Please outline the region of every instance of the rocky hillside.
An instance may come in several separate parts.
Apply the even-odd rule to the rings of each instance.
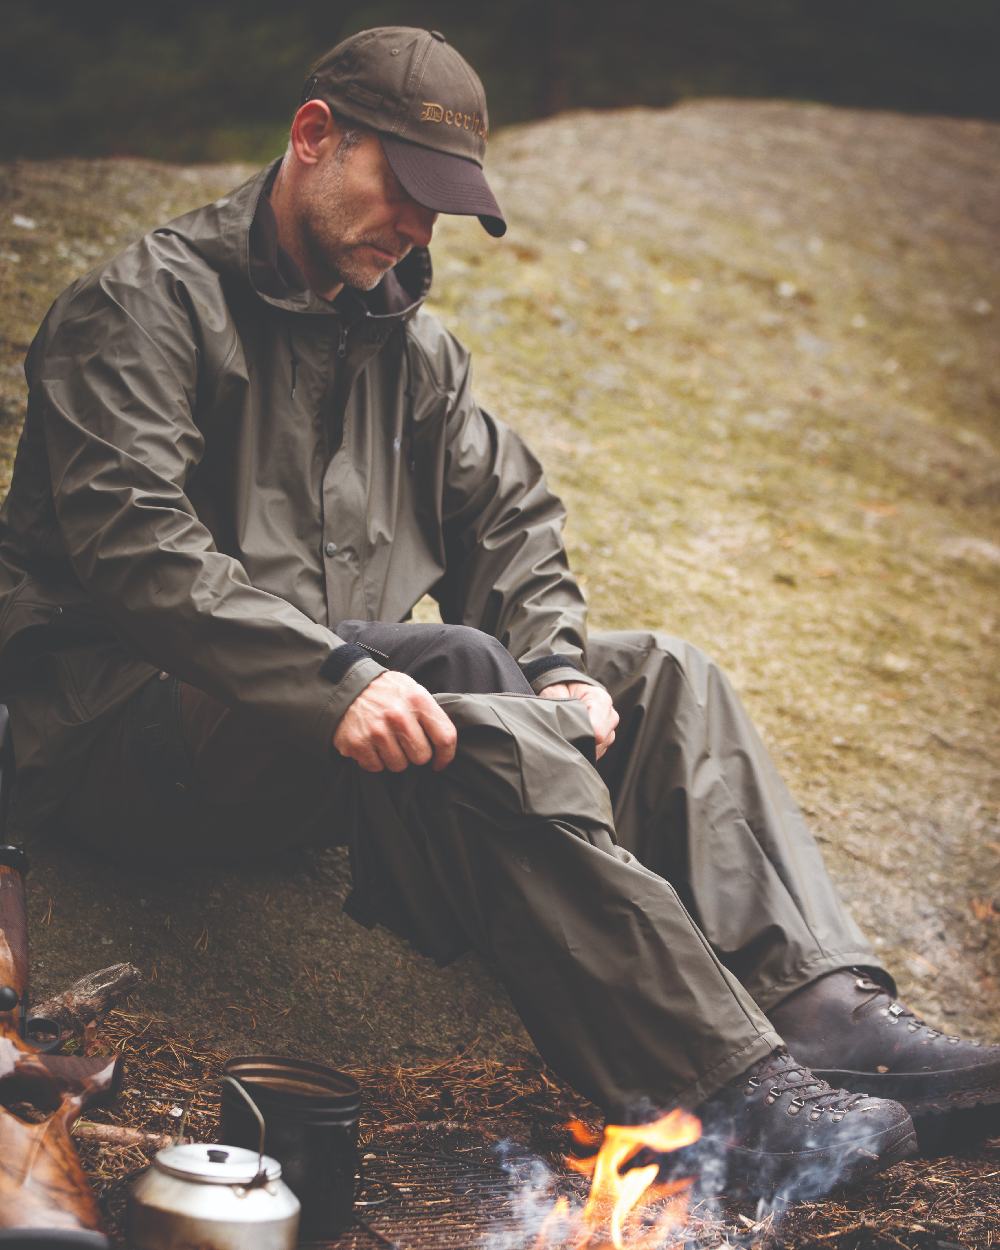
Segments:
[[[530,437],[572,510],[569,541],[600,626],[653,625],[693,638],[725,661],[812,820],[855,913],[897,970],[903,987],[939,1025],[1000,1035],[1000,855],[997,633],[1000,573],[1000,350],[1000,125],[781,104],[707,101],[662,111],[570,115],[497,135],[489,167],[513,228],[497,243],[468,221],[442,220],[435,246],[437,307],[476,353],[479,399]],[[473,960],[441,973],[384,935],[367,933],[336,915],[346,876],[336,855],[190,880],[143,877],[40,846],[32,890],[40,990],[100,963],[131,956],[153,975],[144,1003],[232,1046],[281,1044],[377,1062],[396,1055],[446,1053],[467,1041],[499,1054],[521,1038],[502,993]],[[0,398],[7,469],[24,404],[20,360],[42,313],[62,285],[147,227],[222,192],[249,172],[237,167],[178,168],[131,161],[20,163],[3,169],[0,187]]]

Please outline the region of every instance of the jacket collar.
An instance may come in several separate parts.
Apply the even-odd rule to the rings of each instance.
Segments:
[[[208,264],[226,278],[242,283],[268,304],[291,312],[339,317],[351,323],[367,321],[373,331],[388,332],[395,325],[412,317],[428,295],[432,278],[431,256],[426,248],[415,248],[369,293],[345,288],[334,301],[328,301],[309,290],[291,259],[278,249],[272,214],[265,197],[281,163],[280,157],[232,192],[214,202],[176,219],[155,232],[173,234],[185,240]],[[268,213],[274,239],[268,239]]]

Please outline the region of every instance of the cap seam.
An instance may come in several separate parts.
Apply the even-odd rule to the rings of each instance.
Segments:
[[[425,30],[422,34],[427,37],[422,52],[422,56],[418,55],[408,72],[406,85],[401,102],[401,106],[398,112],[394,131],[395,135],[401,135],[406,128],[408,110],[419,91],[424,78],[432,40]]]
[[[400,98],[396,100],[396,108],[394,118],[392,118],[392,125],[399,125],[399,118],[401,111],[404,106],[402,102],[402,96],[400,93]],[[391,31],[394,38],[401,37],[395,33],[401,27],[389,26],[385,31]],[[382,93],[382,103],[384,103],[387,94]],[[376,38],[374,30],[372,31],[372,40]]]

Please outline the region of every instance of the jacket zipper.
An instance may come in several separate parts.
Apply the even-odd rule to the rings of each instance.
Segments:
[[[410,356],[410,342],[406,325],[402,329],[403,338],[404,388],[404,404],[403,435],[405,460],[409,471],[413,473],[416,467],[415,442],[416,438],[415,429],[413,387],[413,368]]]
[[[363,642],[357,640],[356,644],[365,650],[385,661],[387,664],[391,664],[391,658],[386,653]]]

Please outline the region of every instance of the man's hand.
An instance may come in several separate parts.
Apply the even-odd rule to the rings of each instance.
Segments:
[[[600,759],[615,740],[615,730],[619,722],[619,716],[614,707],[609,693],[602,687],[580,682],[551,684],[541,690],[540,697],[553,699],[574,698],[584,703],[590,718],[596,742],[596,758]]]
[[[400,773],[411,764],[424,765],[432,759],[435,772],[445,768],[454,758],[457,740],[456,728],[427,690],[407,675],[396,671],[387,671],[376,678],[354,699],[343,716],[333,736],[333,745],[341,755],[355,760],[366,771],[379,772],[385,769]]]

